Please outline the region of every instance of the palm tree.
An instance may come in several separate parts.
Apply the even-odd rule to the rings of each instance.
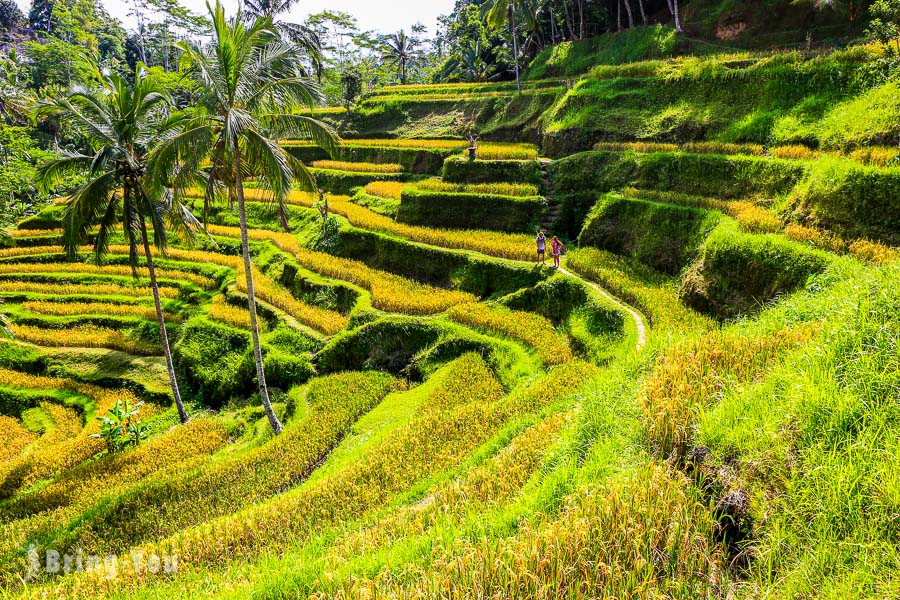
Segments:
[[[406,84],[408,79],[408,69],[416,60],[418,56],[418,50],[419,40],[407,35],[403,29],[398,32],[390,35],[385,38],[385,46],[382,59],[392,65],[397,69],[401,84]]]
[[[299,0],[242,0],[245,18],[251,21],[259,18],[271,20],[273,25],[284,38],[297,45],[305,52],[311,61],[314,72],[321,73],[323,65],[323,54],[321,40],[317,32],[311,28],[300,24],[288,22],[277,19],[280,15],[286,14]]]
[[[310,117],[296,114],[294,109],[317,105],[323,97],[316,83],[300,75],[298,47],[281,41],[270,19],[258,18],[249,24],[240,11],[233,19],[226,19],[223,7],[217,0],[215,7],[209,6],[212,30],[210,43],[200,46],[181,43],[182,56],[189,73],[197,84],[196,107],[182,118],[178,131],[159,144],[151,157],[149,171],[155,180],[168,186],[176,197],[182,197],[195,183],[199,174],[205,178],[204,216],[208,215],[208,208],[225,187],[230,201],[236,200],[240,220],[241,244],[248,299],[251,332],[260,398],[275,434],[281,433],[282,426],[271,406],[263,365],[248,236],[244,190],[244,177],[255,177],[260,188],[267,190],[286,222],[284,199],[296,182],[309,191],[317,188],[312,174],[268,135],[275,133],[282,137],[309,138],[330,153],[337,145],[337,136],[331,128]]]
[[[154,299],[162,345],[173,393],[181,422],[188,421],[176,377],[156,277],[156,271],[150,244],[147,222],[152,226],[153,243],[162,253],[167,248],[169,230],[183,234],[190,239],[201,225],[186,208],[163,191],[150,185],[144,175],[149,149],[167,129],[167,112],[172,103],[168,93],[137,66],[132,87],[118,74],[101,75],[99,88],[75,90],[66,95],[40,102],[35,109],[35,116],[64,119],[78,129],[89,141],[95,154],[67,153],[40,166],[38,172],[38,184],[47,191],[67,175],[83,175],[86,180],[68,199],[63,220],[63,244],[68,255],[73,258],[96,226],[93,244],[94,258],[99,264],[107,252],[111,237],[121,222],[130,249],[129,260],[136,277],[141,248],[144,253]]]
[[[488,24],[491,28],[498,30],[502,29],[508,23],[513,46],[513,50],[517,88],[519,95],[523,94],[520,77],[520,70],[518,40],[518,36],[516,20],[517,5],[515,0],[487,0],[482,6],[482,14],[486,14]]]

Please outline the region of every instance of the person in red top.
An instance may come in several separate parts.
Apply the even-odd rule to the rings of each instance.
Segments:
[[[559,269],[560,265],[560,257],[563,251],[566,247],[558,238],[557,236],[553,236],[551,242],[551,251],[554,261],[554,267]]]

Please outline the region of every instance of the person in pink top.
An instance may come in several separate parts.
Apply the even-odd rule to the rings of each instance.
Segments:
[[[554,267],[559,269],[560,265],[560,257],[563,251],[566,247],[558,238],[557,236],[553,236],[551,242],[551,251],[554,261]]]

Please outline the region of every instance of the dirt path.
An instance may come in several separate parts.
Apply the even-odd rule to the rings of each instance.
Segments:
[[[636,350],[640,351],[646,344],[647,336],[647,324],[643,315],[596,283],[580,276],[572,272],[561,266],[558,271],[565,275],[579,280],[585,283],[605,298],[623,309],[631,316],[635,324],[637,333]]]

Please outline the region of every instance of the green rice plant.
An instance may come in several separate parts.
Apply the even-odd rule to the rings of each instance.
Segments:
[[[580,596],[623,598],[662,596],[686,597],[711,595],[724,584],[723,567],[726,559],[721,545],[716,542],[716,524],[705,505],[682,476],[669,474],[662,466],[644,465],[631,474],[617,477],[607,486],[587,485],[566,498],[558,514],[541,514],[523,524],[515,536],[504,539],[464,539],[438,546],[438,558],[426,566],[413,565],[399,573],[387,569],[371,577],[352,580],[334,596],[340,598],[371,597],[428,597],[433,589],[449,596],[463,595],[477,588],[487,597],[551,599]]]
[[[387,164],[365,163],[325,160],[319,160],[312,163],[313,168],[339,171],[359,173],[381,173],[386,174],[401,173],[403,169],[401,165],[397,164]]]
[[[303,419],[288,424],[282,434],[253,449],[228,455],[187,472],[173,472],[135,488],[125,490],[92,513],[90,519],[79,519],[70,530],[63,532],[67,543],[77,544],[91,541],[93,547],[113,552],[123,552],[132,545],[150,543],[161,537],[176,535],[183,530],[266,500],[303,482],[360,417],[371,409],[400,384],[390,374],[371,372],[350,372],[315,379],[310,382],[305,397],[309,407]]]

